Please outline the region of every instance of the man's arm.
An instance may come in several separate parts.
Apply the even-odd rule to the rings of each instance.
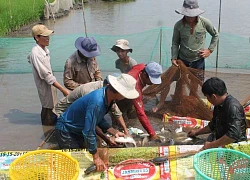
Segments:
[[[123,129],[125,134],[128,135],[129,135],[129,133],[123,118],[122,113],[116,103],[114,102],[111,107],[110,112],[111,110],[111,116],[114,117],[116,121],[120,124]]]
[[[100,110],[99,111],[98,107],[93,104],[94,105],[89,105],[86,110],[87,113],[86,114],[85,120],[84,129],[82,132],[84,140],[84,142],[88,151],[92,154],[94,163],[96,165],[97,169],[97,171],[102,171],[105,169],[105,165],[103,161],[99,156],[98,152],[97,152],[96,133],[95,129],[96,129],[97,116]]]
[[[196,130],[190,130],[192,131],[188,132],[188,136],[191,137],[195,137],[199,135],[206,134],[207,134],[211,132],[211,130],[209,126],[204,126],[206,127]]]
[[[202,18],[202,20],[205,25],[205,27],[207,31],[211,36],[212,37],[208,49],[210,52],[211,53],[213,52],[219,40],[219,34],[216,28],[215,28],[210,20],[206,18]]]
[[[65,96],[67,96],[69,93],[69,91],[56,81],[53,83],[53,86],[60,90],[63,94]]]
[[[157,136],[148,118],[145,113],[144,109],[144,105],[141,97],[138,98],[131,101],[133,101],[133,104],[136,110],[137,116],[140,122],[144,128],[148,133],[150,136],[150,140],[153,140],[157,138]]]
[[[112,139],[111,138],[111,137],[106,136],[102,131],[100,128],[101,127],[96,126],[96,134],[100,137],[108,144],[112,146],[115,146],[116,144],[116,142]]]
[[[180,36],[177,25],[177,22],[174,27],[172,39],[171,54],[171,60],[174,61],[172,60],[177,60],[179,51],[180,41],[181,41]]]
[[[223,147],[228,144],[233,143],[235,140],[231,138],[226,135],[225,135],[220,138],[212,142],[205,142],[204,146],[201,148],[205,150],[206,149],[212,148]]]

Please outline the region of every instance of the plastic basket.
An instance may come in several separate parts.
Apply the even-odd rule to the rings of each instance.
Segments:
[[[79,165],[77,161],[70,156],[64,153],[58,151],[52,150],[38,150],[36,151],[32,151],[25,154],[21,156],[15,160],[10,164],[9,172],[11,180],[75,180],[78,178],[79,170]]]
[[[233,179],[242,180],[246,180],[250,179],[250,156],[241,152],[234,150],[222,148],[213,148],[215,149],[210,149],[202,151],[194,156],[194,168],[196,173],[194,178],[198,180],[203,179],[201,180],[207,179],[205,180],[212,179],[226,180]]]

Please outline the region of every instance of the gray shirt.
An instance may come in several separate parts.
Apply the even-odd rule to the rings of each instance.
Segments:
[[[120,59],[117,59],[115,62],[116,67],[118,70],[119,68],[122,73],[128,73],[133,66],[137,64],[137,63],[133,58],[129,57],[129,62],[127,63],[123,63],[125,62]]]
[[[205,48],[206,36],[206,32],[207,32],[212,36],[210,44],[208,48],[212,51],[213,51],[217,44],[219,37],[218,31],[216,29],[209,20],[203,17],[199,16],[198,15],[198,20],[196,25],[193,31],[193,34],[190,33],[191,29],[191,27],[185,22],[184,18],[179,21],[175,24],[173,33],[172,42],[171,52],[172,54],[172,59],[176,59],[178,58],[191,62],[199,60],[200,58],[199,50],[203,50]]]
[[[74,101],[83,96],[93,91],[102,87],[103,87],[103,81],[97,81],[95,82],[91,82],[84,84],[83,84],[80,86],[79,86],[72,91],[71,91],[69,95],[60,99],[60,101],[56,104],[54,109],[53,110],[54,113],[58,116],[64,112]],[[111,115],[115,117],[118,117],[122,115],[122,114],[115,102],[111,108]]]
[[[36,44],[32,49],[31,54],[27,56],[28,60],[28,61],[31,65],[35,83],[37,88],[39,97],[42,105],[42,107],[52,109],[57,102],[57,98],[56,89],[52,84],[57,81],[56,80],[55,76],[53,74],[50,62],[50,58],[49,51],[45,46],[45,50],[43,50],[40,46]]]

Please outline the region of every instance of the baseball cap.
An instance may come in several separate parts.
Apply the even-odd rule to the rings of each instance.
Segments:
[[[53,30],[49,30],[46,26],[41,24],[36,24],[38,25],[33,26],[32,31],[32,36],[34,37],[38,35],[44,36],[48,36],[52,34],[53,33],[55,32]]]

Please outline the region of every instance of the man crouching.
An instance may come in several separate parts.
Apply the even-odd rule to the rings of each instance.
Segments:
[[[68,107],[66,111],[59,116],[56,126],[56,138],[61,149],[71,149],[86,148],[93,156],[94,163],[97,167],[97,171],[102,171],[105,169],[105,165],[103,161],[99,156],[97,152],[96,133],[96,128],[97,124],[101,128],[103,132],[108,132],[116,137],[125,136],[125,134],[112,128],[108,122],[104,118],[105,114],[109,111],[109,109],[116,100],[118,101],[125,98],[129,99],[133,99],[137,98],[140,94],[135,90],[136,81],[133,77],[127,74],[121,74],[120,76],[116,77],[109,75],[108,78],[110,84],[106,87],[101,88],[90,93],[78,99],[72,104]]]

